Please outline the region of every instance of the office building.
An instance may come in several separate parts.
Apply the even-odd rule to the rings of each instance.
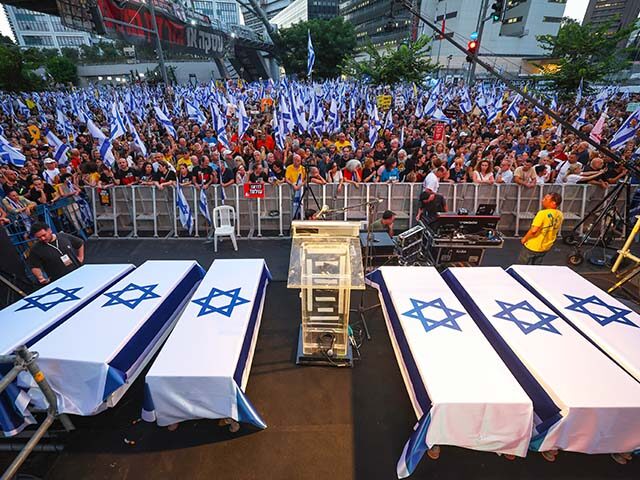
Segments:
[[[287,28],[298,22],[314,19],[330,19],[338,16],[339,4],[339,0],[294,0],[291,4],[271,19],[271,22],[279,28]]]
[[[635,21],[640,13],[640,1],[636,0],[590,0],[583,22],[583,24],[601,24],[610,21],[614,21],[614,31],[628,26]]]
[[[393,48],[405,41],[415,39],[417,33],[416,29],[418,22],[404,7],[389,0],[342,0],[340,7],[340,14],[355,27],[358,46],[360,50],[370,41],[380,50],[389,47]],[[413,0],[414,5],[419,6],[419,0]]]
[[[259,5],[266,14],[268,19],[270,20],[287,7],[291,2],[291,0],[258,0]],[[244,19],[245,25],[253,30],[258,34],[262,34],[265,30],[263,23],[257,16],[252,13],[252,11],[243,5],[241,5],[241,8]],[[250,6],[250,2],[248,0],[242,4],[247,4]]]
[[[226,25],[242,25],[243,21],[239,5],[236,1],[230,0],[225,1],[211,0],[193,0],[192,5],[195,11],[207,16],[212,20],[217,20]]]
[[[64,26],[59,17],[15,7],[4,5],[5,12],[17,44],[23,47],[50,48],[63,48],[67,47],[78,48],[82,45],[89,45],[96,43],[99,39],[86,32],[73,30]]]
[[[480,56],[494,67],[512,74],[527,74],[536,73],[538,69],[531,60],[539,59],[548,53],[540,47],[536,37],[540,35],[557,35],[565,10],[566,0],[507,0],[503,18],[497,21],[487,20],[484,25],[484,29],[480,45]],[[480,0],[422,0],[421,14],[428,18],[435,19],[439,27],[445,18],[445,32],[454,32],[454,38],[460,43],[466,45],[472,33],[478,30],[481,4]],[[461,73],[467,69],[466,55],[445,40],[435,40],[432,44],[431,57],[451,73]],[[427,26],[421,24],[419,32],[434,35]],[[477,72],[482,75],[484,71],[479,66]]]

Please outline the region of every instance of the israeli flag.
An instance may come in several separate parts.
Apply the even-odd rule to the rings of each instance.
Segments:
[[[178,183],[176,185],[176,203],[178,208],[179,214],[179,218],[183,228],[187,229],[190,235],[192,234],[194,222],[191,209],[185,197],[183,192]]]
[[[375,103],[373,106],[373,114],[371,117],[369,127],[369,139],[371,147],[373,147],[378,138],[379,131],[381,124],[378,115],[377,105]]]
[[[615,151],[624,148],[624,147],[628,141],[635,137],[637,131],[640,126],[640,108],[639,108],[629,116],[614,135],[609,144],[609,148]]]
[[[309,29],[308,32],[308,52],[307,73],[307,77],[310,78],[312,74],[313,67],[315,62],[315,52],[313,47],[311,38]]]
[[[464,88],[461,93],[461,100],[459,104],[459,108],[464,114],[468,114],[472,111],[473,107],[469,94],[468,88]]]
[[[562,137],[562,124],[559,124],[555,132],[554,136],[554,140],[557,140],[555,141],[560,142]]]
[[[3,163],[7,164],[11,164],[18,167],[23,167],[26,160],[26,157],[19,151],[14,148],[8,141],[4,136],[0,135],[0,159]]]
[[[210,226],[212,223],[212,221],[208,205],[206,191],[203,187],[200,190],[199,200],[198,204],[200,213],[204,216]]]
[[[31,116],[31,112],[29,108],[18,98],[16,98],[16,103],[18,106],[19,113],[27,118]]]
[[[142,140],[129,117],[126,113],[122,104],[120,105],[122,117],[127,128],[132,135],[134,140],[134,144],[138,147],[141,153],[146,157],[147,155],[147,149],[145,144]]]
[[[514,121],[517,121],[519,114],[519,105],[522,99],[522,96],[518,93],[508,107],[506,112],[509,117],[513,118]]]
[[[250,120],[245,109],[244,103],[241,99],[238,102],[238,142],[243,137],[249,126],[249,122]]]
[[[197,122],[201,125],[207,122],[207,120],[205,116],[198,106],[185,98],[185,102],[188,118],[192,120]],[[180,102],[176,102],[177,105]]]
[[[111,111],[110,139],[112,141],[126,134],[126,132],[123,120],[117,105],[118,102],[114,101],[112,104]]]
[[[382,128],[387,129],[393,126],[393,116],[392,108],[389,108],[389,109],[385,118],[384,127]]]
[[[73,127],[67,116],[66,116],[62,110],[56,108],[56,127],[59,133],[67,137],[73,133]]]
[[[586,124],[587,124],[586,115],[586,107],[583,107],[578,117],[574,122],[572,126],[576,129],[579,129]]]
[[[93,138],[98,140],[100,144],[99,151],[104,162],[109,166],[113,165],[116,159],[113,153],[112,146],[111,142],[95,123],[90,119],[88,119],[87,124],[87,128],[90,134]]]
[[[224,147],[229,148],[229,142],[226,135],[226,119],[222,117],[220,112],[216,103],[212,101],[210,104],[210,110],[212,118],[212,124],[213,128],[216,132],[217,138],[219,143],[221,143]]]
[[[580,102],[582,98],[583,84],[583,78],[581,78],[579,86],[577,92],[575,102],[576,107]]]
[[[49,145],[54,147],[54,152],[53,157],[55,161],[62,165],[66,164],[68,160],[67,153],[70,149],[69,145],[62,142],[50,129],[45,129],[45,137]]]
[[[154,111],[159,122],[171,136],[175,139],[177,139],[177,133],[171,121],[162,109],[156,105],[154,105]]]
[[[331,101],[329,112],[327,128],[326,130],[330,133],[334,133],[340,129],[340,123],[338,110],[337,105],[335,98],[332,98]]]

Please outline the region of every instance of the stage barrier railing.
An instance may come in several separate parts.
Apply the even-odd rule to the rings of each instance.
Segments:
[[[559,192],[563,198],[562,209],[565,220],[562,230],[569,231],[608,191],[597,186],[583,185],[544,185],[528,188],[513,184],[491,185],[441,183],[438,192],[445,197],[449,211],[457,211],[462,208],[473,214],[481,204],[496,204],[496,214],[501,215],[499,229],[508,236],[520,237],[528,228],[531,221],[540,207],[542,198],[548,193]],[[176,191],[174,187],[161,188],[150,186],[115,186],[104,189],[87,186],[86,191],[93,213],[93,237],[167,238],[174,237],[189,237],[188,232],[181,226],[176,206]],[[380,199],[378,215],[388,208],[398,215],[396,231],[414,226],[416,220],[418,197],[422,189],[421,183],[369,183],[365,184],[343,184],[311,185],[303,200],[302,211],[308,209],[317,210],[314,195],[320,207],[326,205],[333,210],[345,209],[332,215],[331,219],[368,221],[369,211],[362,204],[373,199]],[[234,206],[237,218],[237,235],[247,237],[288,236],[292,215],[295,211],[291,186],[266,184],[264,198],[257,199],[245,198],[243,185],[234,185],[224,188],[214,184],[205,191],[210,212],[217,206],[224,204]],[[209,237],[212,229],[199,209],[200,190],[193,186],[181,187],[194,216],[193,238]],[[625,207],[623,198],[620,207]]]

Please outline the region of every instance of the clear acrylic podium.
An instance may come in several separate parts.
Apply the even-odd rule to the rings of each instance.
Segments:
[[[293,221],[292,226],[292,244],[288,277],[288,288],[300,288],[302,319],[300,330],[297,360],[298,364],[351,364],[352,360],[349,338],[349,318],[350,296],[352,289],[365,290],[364,276],[359,235],[360,222],[322,221]]]

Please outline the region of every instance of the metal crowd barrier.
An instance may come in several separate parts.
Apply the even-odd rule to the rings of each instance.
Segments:
[[[22,447],[14,460],[1,476],[0,480],[12,480],[31,452],[38,449],[40,441],[45,435],[55,420],[59,420],[64,428],[68,432],[76,429],[67,415],[58,413],[56,396],[36,362],[39,354],[28,350],[25,345],[17,349],[15,355],[0,356],[0,364],[14,364],[13,368],[0,378],[0,393],[7,389],[16,379],[21,372],[28,371],[38,385],[48,404],[46,417],[36,430],[32,432],[30,437],[26,444]],[[0,446],[2,450],[15,451],[12,445],[2,442]],[[56,452],[63,447],[48,445]],[[41,450],[51,450],[45,448]]]
[[[509,236],[517,237],[527,230],[540,205],[545,194],[557,191],[563,195],[562,209],[565,220],[562,231],[569,231],[608,191],[591,185],[545,185],[527,188],[512,184],[490,185],[441,183],[439,191],[446,199],[449,211],[457,211],[462,208],[473,214],[481,204],[496,204],[496,214],[501,215],[500,230]],[[86,191],[93,211],[93,237],[141,237],[164,238],[189,236],[180,223],[176,207],[176,189],[171,187],[162,189],[151,186],[124,186],[101,189],[88,186]],[[340,187],[335,184],[309,186],[320,206],[326,205],[331,209],[345,209],[332,218],[344,220],[368,220],[368,209],[360,205],[372,199],[381,199],[378,209],[379,216],[386,208],[397,213],[398,229],[409,228],[415,224],[418,198],[422,188],[421,183],[370,183],[357,185],[345,184]],[[266,184],[264,199],[245,199],[242,185],[234,185],[224,188],[214,184],[206,192],[210,212],[223,203],[234,207],[237,218],[236,225],[238,237],[288,236],[294,206],[292,190],[288,185],[275,185]],[[181,188],[193,212],[194,222],[193,237],[208,237],[212,229],[198,208],[200,190],[193,186]],[[302,209],[317,209],[313,196],[308,191],[303,200]]]

